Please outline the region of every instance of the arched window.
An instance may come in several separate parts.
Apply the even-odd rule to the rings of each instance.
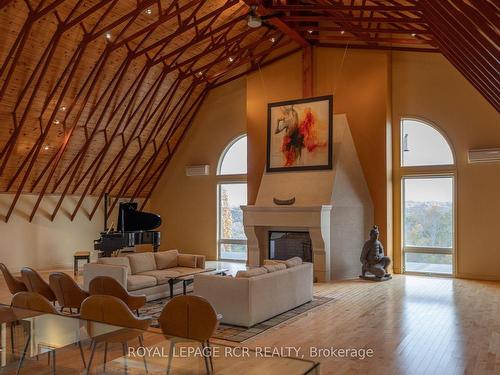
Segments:
[[[229,144],[224,151],[219,162],[218,171],[217,170],[218,175],[228,175],[247,174],[247,136],[243,135],[238,137]]]
[[[447,140],[435,127],[416,119],[403,119],[401,133],[401,165],[404,167],[441,165],[453,165],[454,161],[453,154]]]
[[[242,135],[231,141],[222,153],[217,170],[218,178],[218,225],[217,236],[218,258],[222,260],[229,260],[246,261],[247,257],[247,240],[244,232],[243,219],[243,213],[240,206],[247,204],[247,135]]]
[[[403,236],[402,241],[404,272],[433,274],[453,274],[454,232],[454,189],[455,184],[453,152],[447,140],[436,127],[417,119],[401,119],[401,133],[402,221]]]

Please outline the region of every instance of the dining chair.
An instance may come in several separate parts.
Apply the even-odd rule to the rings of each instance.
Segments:
[[[39,273],[33,269],[28,267],[21,268],[21,273],[23,281],[26,286],[28,291],[37,293],[45,297],[46,299],[55,304],[56,297],[52,290],[47,282],[45,282]]]
[[[89,295],[108,295],[113,296],[119,299],[125,303],[132,311],[136,311],[137,316],[139,316],[139,309],[146,304],[146,296],[142,295],[133,295],[128,292],[119,282],[111,277],[107,276],[99,276],[92,279],[89,284]]]
[[[33,292],[20,292],[13,296],[11,304],[12,307],[27,310],[57,315],[61,315],[49,300],[39,293]],[[19,374],[32,338],[31,333],[30,331],[22,354],[18,366],[17,374]],[[51,361],[51,353],[52,355],[52,367],[55,374],[56,366],[56,349],[48,351],[49,366]],[[86,367],[86,364],[82,346],[80,341],[78,341],[79,348],[84,367]]]
[[[0,269],[2,273],[8,288],[11,294],[13,295],[19,292],[26,291],[27,291],[27,288],[23,281],[21,277],[17,277],[13,276],[4,263],[0,263]]]
[[[14,331],[14,327],[18,319],[15,313],[11,307],[4,306],[0,306],[0,324],[9,324],[10,326],[10,336],[11,352],[14,357],[15,355]]]
[[[213,373],[213,367],[212,352],[209,341],[217,328],[222,315],[218,314],[207,300],[199,296],[191,295],[184,295],[175,297],[168,302],[163,309],[158,320],[161,329],[163,333],[169,340],[171,344],[169,350],[167,369],[167,374],[170,374],[171,364],[176,343],[186,341],[195,341],[200,343],[203,349],[206,370],[208,375]],[[206,354],[206,349],[208,349],[208,357]]]
[[[79,312],[82,302],[90,295],[79,287],[72,277],[62,272],[55,272],[50,274],[49,279],[49,285],[56,297],[62,313],[65,307],[72,313],[74,308]]]
[[[92,295],[82,302],[80,313],[80,318],[87,320],[87,331],[92,340],[91,353],[87,369],[87,374],[90,371],[96,348],[99,343],[104,343],[104,373],[106,370],[108,344],[113,343],[121,343],[125,364],[125,373],[127,373],[127,354],[129,340],[138,339],[140,346],[144,348],[143,335],[143,331],[148,329],[151,321],[150,317],[137,317],[121,299],[110,295]],[[97,322],[122,327],[124,328],[113,332],[101,326]],[[144,355],[143,359],[145,371],[148,372],[147,362]]]

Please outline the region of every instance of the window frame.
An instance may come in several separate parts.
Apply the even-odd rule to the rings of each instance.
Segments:
[[[399,119],[399,124],[397,132],[398,139],[397,145],[399,158],[396,162],[397,171],[396,175],[399,183],[397,195],[400,201],[399,214],[399,248],[401,273],[405,274],[414,275],[424,275],[444,277],[454,277],[457,273],[457,201],[457,173],[456,166],[457,160],[455,151],[452,143],[444,131],[431,121],[418,116],[401,116]],[[452,208],[452,226],[453,230],[452,243],[452,248],[428,247],[421,247],[405,246],[405,195],[404,180],[411,178],[451,178],[453,187],[452,196],[453,201]],[[403,122],[409,120],[420,122],[435,129],[446,141],[450,149],[454,164],[435,165],[403,166]],[[414,253],[443,254],[452,256],[452,273],[450,274],[417,272],[405,270],[405,253]]]
[[[221,256],[221,245],[226,244],[245,245],[247,248],[247,259],[248,257],[248,245],[247,247],[248,240],[234,239],[225,239],[221,238],[221,233],[222,227],[221,222],[222,218],[221,213],[221,186],[227,184],[245,184],[248,188],[247,179],[247,174],[220,174],[220,170],[225,157],[230,149],[236,142],[245,137],[247,137],[247,133],[243,133],[232,139],[226,146],[220,155],[217,167],[216,179],[217,183],[216,190],[216,211],[217,219],[216,246],[217,260],[222,261],[227,261],[244,263],[248,260],[238,260],[223,258]]]
[[[223,162],[226,157],[226,156],[229,151],[234,145],[236,143],[240,140],[244,138],[247,138],[247,135],[248,134],[244,133],[237,136],[230,141],[226,146],[222,152],[219,158],[216,171],[216,175],[217,177],[221,177],[230,178],[236,176],[245,176],[245,181],[246,179],[247,173],[227,174],[221,174],[221,170]]]
[[[427,170],[435,170],[438,172],[444,170],[453,169],[456,165],[456,156],[450,140],[446,133],[445,133],[436,125],[432,122],[426,119],[418,117],[411,116],[400,117],[399,126],[399,167],[401,170],[410,171],[414,170],[418,171],[424,168]],[[417,166],[406,166],[403,164],[404,160],[403,132],[403,125],[404,121],[410,121],[419,122],[434,129],[437,133],[441,135],[446,142],[450,150],[452,158],[452,164],[415,165]]]

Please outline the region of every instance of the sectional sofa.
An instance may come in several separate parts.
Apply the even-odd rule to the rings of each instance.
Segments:
[[[218,313],[222,314],[222,323],[240,326],[249,327],[313,300],[313,263],[302,263],[301,258],[293,258],[285,262],[267,261],[263,267],[253,268],[247,271],[239,271],[235,277],[204,274],[195,274],[194,279],[194,294],[206,298],[212,305]]]
[[[181,254],[176,250],[170,250],[153,253],[135,253],[124,256],[114,257],[99,258],[96,263],[92,263],[84,265],[84,289],[87,290],[90,282],[95,276],[109,276],[114,278],[132,294],[140,294],[145,295],[148,301],[165,297],[170,296],[170,289],[169,280],[184,275],[197,273],[205,271],[205,257],[199,255]]]

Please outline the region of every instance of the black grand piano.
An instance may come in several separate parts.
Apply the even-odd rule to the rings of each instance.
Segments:
[[[160,231],[152,231],[160,226],[162,221],[160,216],[156,214],[146,212],[138,211],[136,202],[122,202],[119,206],[117,231],[109,230],[100,233],[101,237],[94,241],[94,249],[102,252],[100,256],[109,257],[115,251],[141,244],[151,244],[155,253],[158,249],[160,244]]]

